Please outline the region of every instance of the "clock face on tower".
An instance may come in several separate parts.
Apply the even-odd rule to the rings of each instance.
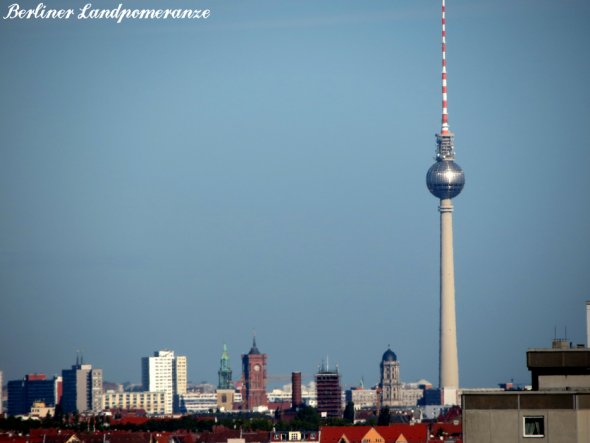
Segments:
[[[257,372],[260,371],[261,367],[259,366],[261,365],[255,364],[253,368],[255,372],[256,370]]]

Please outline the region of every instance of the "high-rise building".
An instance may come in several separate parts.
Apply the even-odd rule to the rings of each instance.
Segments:
[[[188,383],[187,374],[187,356],[177,356],[175,360],[174,366],[174,370],[173,374],[175,382],[174,389],[174,395],[183,395],[187,393],[187,387]]]
[[[426,179],[429,191],[436,197],[440,199],[439,209],[440,215],[440,331],[439,354],[439,386],[441,390],[443,404],[457,404],[457,390],[459,386],[456,328],[453,241],[452,218],[453,207],[451,199],[457,196],[463,189],[465,182],[464,172],[459,165],[455,163],[454,135],[449,129],[447,107],[446,35],[445,0],[442,0],[442,122],[440,134],[436,134],[436,162],[428,171]]]
[[[42,402],[49,406],[55,406],[60,403],[62,378],[56,376],[50,379],[47,378],[45,374],[27,374],[24,379],[9,381],[7,385],[8,400],[7,405],[7,414],[11,416],[28,414],[31,412],[31,408],[35,402]]]
[[[323,362],[315,376],[317,399],[317,409],[323,418],[324,417],[333,418],[342,417],[342,390],[340,384],[340,375],[337,368],[333,370],[330,370],[327,363],[325,365]]]
[[[232,376],[232,371],[230,366],[230,362],[226,344],[224,344],[222,353],[220,361],[220,368],[218,372],[218,389],[222,389],[225,390],[229,389],[233,389]]]
[[[389,348],[388,348],[383,355],[380,365],[380,385],[379,383],[381,397],[380,402],[381,407],[401,406],[401,398],[400,367],[396,354]]]
[[[267,371],[266,369],[267,355],[260,352],[257,347],[255,338],[254,336],[252,346],[248,354],[242,355],[242,408],[248,410],[253,410],[262,407],[266,407],[268,403],[266,392]]]
[[[166,350],[155,351],[153,356],[142,358],[142,382],[144,391],[155,392],[165,392],[167,396],[166,401],[166,413],[171,413],[174,409],[173,405],[179,405],[179,396],[187,394],[187,360],[186,356],[176,356],[174,351]]]
[[[93,368],[91,364],[84,364],[80,356],[79,356],[75,365],[68,369],[62,370],[63,385],[62,404],[63,413],[100,412],[102,407],[103,381],[102,369]]]

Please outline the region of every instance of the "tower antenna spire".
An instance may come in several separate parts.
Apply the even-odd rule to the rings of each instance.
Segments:
[[[442,83],[442,110],[441,131],[441,135],[449,134],[448,116],[447,99],[447,81],[446,58],[446,28],[445,5],[445,0],[442,0],[442,44],[441,48],[442,50],[442,73],[441,77]]]

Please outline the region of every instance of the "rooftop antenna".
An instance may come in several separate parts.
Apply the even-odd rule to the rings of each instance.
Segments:
[[[441,129],[440,134],[436,134],[436,142],[437,146],[436,159],[437,161],[446,160],[453,160],[455,156],[454,147],[454,134],[450,131],[448,121],[448,108],[447,85],[446,43],[446,11],[445,0],[442,0],[442,31],[441,35],[442,69],[441,75],[442,91],[442,106]]]
[[[446,29],[445,6],[445,0],[442,0],[442,108],[441,131],[441,135],[449,134],[448,116],[447,101],[447,82],[446,59]]]

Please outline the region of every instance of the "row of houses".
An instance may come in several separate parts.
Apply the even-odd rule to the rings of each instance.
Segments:
[[[142,432],[116,431],[76,432],[51,429],[32,429],[29,435],[0,434],[0,443],[277,443],[281,442],[330,443],[425,443],[444,442],[462,443],[461,425],[449,423],[421,423],[417,424],[398,424],[387,426],[341,426],[323,427],[318,431],[247,431],[216,426],[213,431],[196,433],[187,431],[171,432]]]

